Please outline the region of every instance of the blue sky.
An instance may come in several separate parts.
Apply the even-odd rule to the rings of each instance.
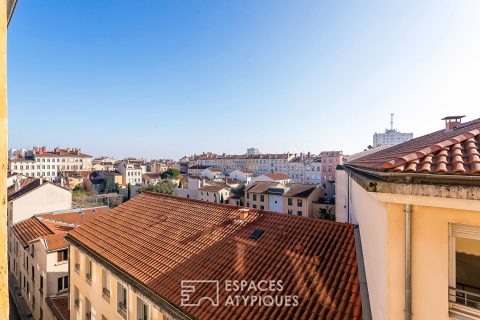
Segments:
[[[395,127],[416,136],[442,128],[441,118],[446,115],[465,114],[471,119],[480,117],[480,0],[387,1],[226,1],[96,1],[20,0],[9,29],[8,45],[9,143],[11,147],[30,147],[36,145],[78,147],[95,156],[100,155],[178,158],[183,155],[205,151],[243,153],[247,147],[254,146],[265,152],[341,150],[347,153],[359,152],[371,142],[373,133],[383,131],[389,124],[389,113],[395,112]]]

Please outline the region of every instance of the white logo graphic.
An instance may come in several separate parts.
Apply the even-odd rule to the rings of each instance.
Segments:
[[[219,306],[219,282],[215,280],[181,280],[181,306],[192,307],[199,307],[203,300],[210,301],[211,305],[217,307]],[[211,294],[206,296],[204,292],[212,292]],[[201,286],[202,289],[199,295],[198,291]]]

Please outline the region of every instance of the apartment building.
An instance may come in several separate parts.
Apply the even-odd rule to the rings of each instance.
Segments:
[[[200,176],[202,171],[210,167],[201,165],[196,165],[188,168],[188,175],[195,176]]]
[[[283,173],[275,172],[277,173],[270,173],[264,174],[254,177],[250,180],[250,184],[253,184],[257,182],[275,182],[283,184],[287,184],[291,182],[292,182],[292,178],[289,176]]]
[[[64,238],[67,232],[108,210],[105,206],[97,208],[79,209],[40,214],[14,224],[10,229],[10,233],[8,250],[9,270],[13,280],[12,286],[14,292],[19,293],[30,309],[33,319],[40,319],[51,320],[56,319],[46,300],[54,298],[55,302],[67,299],[69,282],[68,277],[68,245]]]
[[[38,148],[36,147],[22,156],[9,160],[9,169],[11,172],[20,173],[32,177],[41,177],[48,180],[57,181],[61,170],[92,170],[92,157],[81,152],[81,149],[76,148],[74,149],[67,148],[67,149],[56,148],[51,151],[47,151],[45,146]]]
[[[336,166],[338,165],[342,165],[344,161],[344,157],[342,151],[322,151],[319,155],[320,162],[322,167],[321,172],[322,176],[322,180],[321,186],[325,189],[326,197],[330,199],[335,199]]]
[[[254,173],[247,169],[237,169],[229,173],[229,177],[234,180],[248,184],[252,178]]]
[[[14,188],[8,196],[7,211],[7,226],[10,227],[15,223],[31,217],[36,213],[70,209],[72,206],[72,196],[71,191],[58,185],[36,178],[25,178],[22,182],[18,189]]]
[[[288,168],[288,162],[295,156],[292,154],[287,153],[283,154],[254,154],[246,157],[245,165],[246,169],[250,170],[257,174],[262,174],[278,172],[287,172]]]
[[[226,202],[230,195],[230,190],[228,187],[221,185],[206,185],[204,186],[199,188],[198,190],[199,196],[198,200],[211,202],[218,203],[226,203]]]
[[[318,185],[302,184],[286,184],[275,182],[256,182],[245,189],[245,206],[248,208],[272,211],[294,215],[308,217],[314,217],[314,204],[318,202],[323,196],[323,191]]]
[[[373,319],[480,319],[480,151],[480,118],[466,123],[447,124],[446,128],[392,147],[374,151],[350,160],[337,170],[337,189],[336,220],[358,224],[364,259]]]
[[[353,225],[279,214],[144,192],[121,206],[97,217],[94,223],[85,224],[71,231],[68,236],[72,261],[70,265],[70,295],[69,304],[71,319],[137,319],[148,320],[171,319],[255,319],[260,314],[265,318],[277,319],[292,318],[318,319],[327,318],[359,319],[368,309],[368,303],[361,300],[359,276],[363,271],[358,267]],[[283,283],[281,290],[272,289],[267,293],[279,302],[295,295],[299,305],[282,302],[284,306],[267,308],[257,303],[251,304],[226,305],[229,296],[228,282],[244,279],[257,283],[267,279]],[[187,282],[206,279],[217,281],[209,284]],[[205,295],[213,300],[201,302],[197,300]],[[192,296],[192,289],[199,293]]]
[[[144,173],[141,164],[135,162],[131,162],[131,160],[125,160],[120,162],[117,166],[117,171],[122,174],[122,185],[125,187],[130,184],[131,185],[140,185],[142,182],[142,174]]]
[[[102,157],[96,158],[92,160],[92,170],[97,171],[111,171],[115,170],[115,161],[116,160],[111,157],[104,157],[106,156]]]
[[[224,176],[221,170],[217,168],[210,167],[201,171],[200,174],[201,177],[213,180],[218,179],[224,178]]]

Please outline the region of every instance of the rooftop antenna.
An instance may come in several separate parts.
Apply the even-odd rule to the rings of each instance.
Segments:
[[[394,113],[392,113],[390,114],[391,118],[390,122],[391,128],[392,131],[393,129],[393,119]]]

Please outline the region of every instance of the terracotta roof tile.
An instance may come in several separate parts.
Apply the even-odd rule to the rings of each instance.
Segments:
[[[36,178],[32,179],[25,179],[20,182],[20,189],[17,191],[10,194],[8,198],[8,201],[13,201],[19,198],[33,190],[37,188],[41,185],[41,180]]]
[[[265,174],[265,176],[273,180],[287,180],[291,179],[291,177],[283,173],[268,173],[270,174]]]
[[[12,228],[13,232],[24,247],[26,247],[30,241],[34,240],[42,236],[53,234],[53,232],[44,224],[35,217],[34,217],[21,221],[13,225]]]
[[[448,174],[475,175],[480,175],[480,119],[476,119],[449,130],[441,130],[406,142],[398,145],[375,152],[349,162],[347,164],[352,166],[379,171],[387,171],[411,173]]]
[[[224,187],[226,186],[219,186],[214,185],[210,186],[205,186],[198,189],[199,191],[210,192],[218,192],[226,188]]]
[[[69,241],[82,244],[145,285],[158,295],[178,306],[181,302],[180,287],[181,280],[213,279],[218,281],[247,279],[252,280],[283,280],[283,295],[299,295],[299,305],[295,307],[282,307],[274,308],[262,306],[214,307],[209,304],[203,304],[199,307],[186,307],[182,310],[199,319],[356,319],[362,318],[353,225],[249,209],[248,215],[244,221],[238,219],[242,208],[144,192],[127,202],[71,231],[67,237]],[[256,240],[250,239],[251,233],[258,229],[264,230],[263,236]],[[220,296],[225,293],[222,286]]]
[[[69,314],[68,297],[66,296],[59,296],[55,297],[46,297],[46,302],[47,304],[50,308],[57,319],[62,320],[68,320],[69,318]]]

